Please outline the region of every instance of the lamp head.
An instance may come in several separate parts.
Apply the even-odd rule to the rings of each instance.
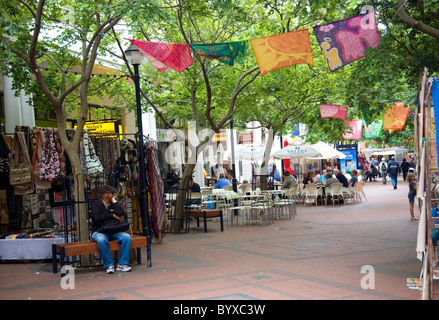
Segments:
[[[143,63],[144,57],[142,53],[137,49],[137,47],[132,44],[125,50],[125,54],[128,61],[131,65],[139,65]]]

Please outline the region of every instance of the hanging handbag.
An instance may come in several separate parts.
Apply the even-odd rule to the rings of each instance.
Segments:
[[[87,174],[92,175],[102,174],[104,171],[103,167],[96,153],[93,145],[88,133],[88,130],[84,130],[83,135],[83,142],[85,157],[86,162]]]
[[[41,156],[40,160],[39,175],[39,179],[43,181],[51,182],[57,179],[60,175],[61,170],[58,151],[54,139],[54,133],[52,129],[46,129],[46,137]]]
[[[109,234],[113,234],[115,233],[127,231],[129,229],[130,225],[129,221],[126,218],[124,221],[120,222],[119,220],[115,219],[111,219],[103,222],[100,227],[96,230],[100,233]]]
[[[29,156],[28,149],[26,145],[24,132],[15,132],[13,142],[9,163],[9,180],[10,184],[14,186],[14,193],[17,195],[23,195],[32,193],[34,190],[34,186],[32,176],[32,165]]]
[[[5,175],[9,173],[9,157],[10,151],[6,144],[6,143],[3,136],[1,132],[0,133],[0,176]]]
[[[43,135],[41,131],[38,131],[36,135],[36,143],[34,152],[33,157],[32,172],[34,181],[36,188],[41,189],[49,189],[52,187],[52,183],[48,181],[44,181],[40,180],[39,175],[40,162],[40,158],[42,151],[43,139]]]

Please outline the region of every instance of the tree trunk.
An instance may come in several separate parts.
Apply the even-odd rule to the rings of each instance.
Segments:
[[[181,225],[184,221],[183,219],[185,215],[184,214],[184,210],[187,191],[189,180],[193,173],[196,164],[189,164],[185,166],[179,186],[179,190],[177,196],[175,210],[174,219],[170,226],[170,231],[174,233],[180,233]]]

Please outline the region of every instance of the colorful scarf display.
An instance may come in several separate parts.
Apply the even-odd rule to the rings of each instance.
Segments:
[[[361,139],[362,133],[362,119],[359,119],[355,120],[347,120],[348,125],[351,127],[351,130],[347,130],[343,135],[343,139],[347,140],[349,139],[353,139],[353,140],[357,139]]]
[[[410,111],[410,105],[404,107],[404,102],[395,102],[390,109],[383,113],[383,130],[389,130],[390,134],[396,131],[400,132],[404,126],[407,117]]]
[[[438,134],[437,130],[439,127],[439,83],[437,79],[436,78],[432,78],[432,86],[431,90],[432,94],[432,98],[434,114],[435,127],[436,145],[435,149],[437,150],[437,146],[439,146],[439,132]],[[436,150],[437,157],[436,158],[438,164],[439,162],[439,154]],[[432,141],[432,147],[434,143]]]
[[[249,40],[253,49],[262,76],[263,75],[274,70],[297,64],[304,64],[313,65],[313,58],[308,29],[304,29],[296,31],[270,36],[259,38]]]
[[[156,42],[135,40],[129,39],[129,40],[160,72],[164,72],[168,68],[181,72],[183,71],[193,64],[193,60],[191,54],[189,45],[185,44],[176,44],[160,43]]]
[[[345,120],[346,120],[347,116],[347,106],[333,105],[320,105],[320,108],[321,118],[325,118],[329,117],[334,118],[339,118]]]
[[[210,59],[215,59],[228,65],[233,66],[235,62],[235,60],[239,63],[243,63],[246,53],[248,46],[248,41],[238,41],[236,42],[221,43],[201,44],[191,44],[190,46],[193,51],[199,55],[206,57]]]
[[[374,11],[368,14],[353,17],[339,21],[323,25],[313,27],[315,35],[320,46],[323,54],[331,71],[333,72],[344,66],[365,56],[364,51],[369,47],[377,47],[379,43],[380,37],[376,21]]]

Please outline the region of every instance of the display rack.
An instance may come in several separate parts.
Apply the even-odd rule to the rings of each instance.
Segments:
[[[432,78],[428,79],[428,70],[426,67],[421,74],[419,83],[418,94],[418,102],[416,108],[414,117],[415,131],[415,151],[417,159],[417,169],[416,167],[418,185],[417,197],[419,206],[420,216],[418,228],[418,237],[416,250],[418,254],[418,258],[422,261],[422,268],[419,280],[415,287],[422,291],[422,300],[434,300],[434,276],[437,266],[437,244],[433,243],[432,234],[435,227],[435,222],[432,216],[431,201],[438,198],[433,181],[437,179],[437,174],[438,170],[437,163],[436,130],[434,124],[431,90],[432,84]],[[413,288],[413,280],[408,279],[408,286]]]

